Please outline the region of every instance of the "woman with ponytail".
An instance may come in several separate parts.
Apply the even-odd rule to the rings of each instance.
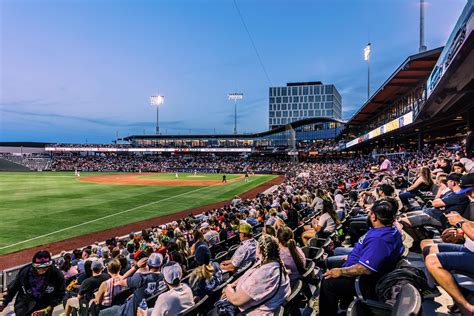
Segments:
[[[189,285],[191,288],[196,301],[198,301],[206,295],[211,293],[213,289],[214,289],[221,284],[223,279],[221,270],[218,263],[214,262],[211,262],[211,253],[208,247],[204,245],[200,245],[202,246],[197,247],[195,253],[195,259],[199,266],[192,271],[189,281]]]
[[[257,250],[258,263],[244,273],[245,274],[233,283],[228,285],[223,292],[223,298],[226,298],[232,305],[237,306],[239,310],[244,312],[250,316],[267,316],[274,315],[275,310],[282,305],[291,292],[290,282],[286,268],[280,257],[280,250],[277,239],[269,235],[262,235],[258,241]]]
[[[290,271],[290,281],[293,286],[293,282],[301,278],[302,274],[306,271],[306,259],[304,254],[302,250],[296,245],[296,240],[295,242],[293,232],[287,225],[278,229],[277,234],[277,238],[279,242],[280,252],[280,256],[287,269],[291,270]]]
[[[305,227],[305,231],[303,232],[301,237],[304,245],[307,246],[310,239],[315,237],[324,238],[328,236],[335,231],[337,226],[339,223],[339,218],[334,209],[333,203],[327,200],[323,200],[323,205],[322,214],[318,217],[312,220],[311,226]]]

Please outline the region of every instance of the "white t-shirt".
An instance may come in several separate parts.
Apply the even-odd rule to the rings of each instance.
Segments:
[[[318,226],[322,227],[323,231],[326,232],[330,233],[334,232],[336,228],[336,224],[332,218],[329,214],[330,213],[325,213],[321,215],[318,221]]]
[[[288,276],[283,273],[280,287],[278,288],[279,282],[280,280],[279,263],[275,262],[272,262],[261,266],[250,268],[238,281],[236,289],[244,291],[248,296],[252,298],[252,301],[239,307],[241,311],[243,311],[262,302],[272,295],[276,290],[277,292],[269,301],[248,313],[249,316],[273,316],[273,311],[284,303],[284,301],[291,293],[290,281]]]
[[[170,290],[159,295],[157,299],[154,307],[151,314],[153,316],[173,316],[179,314],[190,307],[194,306],[193,293],[189,286],[185,284],[181,284],[175,288],[170,288]]]

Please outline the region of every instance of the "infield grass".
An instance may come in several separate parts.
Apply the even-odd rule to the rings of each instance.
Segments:
[[[147,219],[230,199],[235,195],[243,193],[274,178],[272,175],[262,175],[250,176],[248,184],[243,179],[221,185],[203,187],[189,186],[145,186],[109,185],[81,182],[71,173],[41,172],[43,173],[5,172],[0,174],[0,255],[34,246],[40,245]],[[99,173],[84,173],[80,176],[99,175]],[[227,179],[237,178],[241,175],[227,175]],[[222,179],[222,175],[216,175],[218,179]],[[201,179],[191,177],[188,179]]]

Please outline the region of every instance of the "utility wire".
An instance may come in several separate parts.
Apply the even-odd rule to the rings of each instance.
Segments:
[[[233,2],[241,20],[243,24],[249,38],[252,46],[259,61],[261,67],[270,85],[272,85],[271,81],[266,69],[262,60],[255,44],[247,26],[244,19],[242,14],[237,4],[236,0],[233,0]]]

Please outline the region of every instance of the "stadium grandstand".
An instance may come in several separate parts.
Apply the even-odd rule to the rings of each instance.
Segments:
[[[143,172],[218,174],[279,174],[278,182],[246,198],[238,195],[220,205],[189,215],[171,215],[152,225],[144,221],[128,234],[112,235],[80,245],[64,242],[61,249],[40,245],[25,250],[13,259],[13,253],[0,256],[9,259],[7,267],[2,262],[0,313],[27,315],[33,311],[69,315],[282,315],[474,315],[474,3],[468,2],[445,46],[408,56],[348,121],[320,117],[304,119],[262,133],[229,135],[133,135],[116,140],[114,144],[0,143],[0,170]]]

